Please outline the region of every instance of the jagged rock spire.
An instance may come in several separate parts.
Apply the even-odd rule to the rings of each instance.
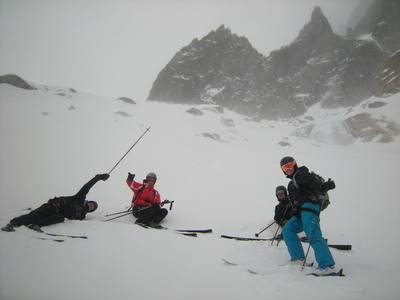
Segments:
[[[320,37],[325,36],[330,36],[334,34],[332,30],[331,26],[329,22],[323,13],[320,7],[316,6],[318,7],[315,7],[312,13],[310,22],[306,24],[300,32],[299,35],[296,40],[303,39]]]

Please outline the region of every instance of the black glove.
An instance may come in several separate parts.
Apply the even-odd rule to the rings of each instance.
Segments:
[[[330,190],[335,189],[336,185],[335,187],[335,182],[333,180],[329,179],[329,180],[321,184],[320,189],[324,192],[326,192]]]
[[[106,173],[104,174],[99,174],[95,176],[97,180],[102,180],[104,181],[108,179],[110,175]]]
[[[157,203],[153,203],[152,206],[152,208],[159,209],[160,209],[160,205]]]
[[[134,180],[135,174],[131,174],[129,171],[128,174],[127,180],[129,181],[133,181]]]

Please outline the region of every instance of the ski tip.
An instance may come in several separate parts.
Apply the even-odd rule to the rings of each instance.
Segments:
[[[186,236],[197,237],[197,233],[182,232],[178,232],[176,233],[182,235]]]
[[[328,244],[328,247],[334,248],[338,250],[348,251],[352,250],[352,245],[340,245],[332,244]]]
[[[142,223],[136,223],[134,224],[147,229],[150,228],[146,225]]]
[[[321,275],[314,273],[309,273],[305,275],[309,276],[324,277],[333,277],[340,276],[338,277],[343,277],[346,275],[343,272],[343,268],[341,268],[338,272],[325,275]]]
[[[37,237],[37,239],[41,240],[45,240],[61,243],[65,241],[62,239],[57,239],[47,238],[43,238]]]
[[[239,265],[236,263],[234,263],[227,260],[223,258],[222,259],[222,260],[225,264],[230,265]]]
[[[181,232],[188,232],[203,233],[212,233],[212,229],[177,229],[174,231]]]

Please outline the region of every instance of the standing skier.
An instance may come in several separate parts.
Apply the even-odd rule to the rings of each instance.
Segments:
[[[95,176],[80,189],[78,193],[72,196],[55,197],[29,213],[12,219],[6,226],[1,229],[4,231],[14,231],[14,228],[24,225],[34,230],[41,231],[40,227],[63,222],[65,218],[72,219],[81,220],[85,218],[87,213],[95,211],[99,205],[94,201],[86,201],[86,196],[91,188],[100,180],[106,181],[109,177],[109,174],[99,174]]]
[[[314,249],[315,257],[318,263],[318,267],[313,275],[324,276],[331,275],[336,273],[335,262],[331,253],[323,237],[319,223],[320,203],[317,202],[314,194],[319,191],[324,192],[335,188],[335,184],[332,180],[322,183],[314,177],[305,166],[298,167],[294,158],[287,156],[280,161],[281,168],[287,178],[291,179],[288,185],[290,200],[295,208],[295,214],[285,225],[282,232],[284,240],[288,248],[291,259],[290,264],[294,264],[303,265],[305,257],[304,251],[299,238],[297,234],[304,231],[311,246]]]
[[[153,228],[160,229],[164,228],[158,224],[167,216],[168,210],[160,207],[162,206],[160,195],[154,188],[157,178],[155,173],[150,172],[146,177],[146,179],[141,183],[134,181],[135,174],[128,173],[128,176],[126,182],[131,190],[134,192],[134,197],[132,203],[133,208],[132,211],[133,216],[137,218],[134,224],[139,224],[148,226]]]

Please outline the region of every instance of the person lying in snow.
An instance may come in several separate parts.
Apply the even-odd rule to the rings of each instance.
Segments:
[[[94,201],[87,201],[86,196],[91,188],[100,180],[106,181],[109,177],[109,174],[99,174],[95,176],[80,189],[78,193],[72,196],[55,197],[29,213],[12,219],[6,226],[2,228],[2,231],[9,231],[7,232],[15,231],[14,228],[24,225],[34,230],[41,231],[40,227],[63,222],[65,218],[72,219],[81,220],[85,218],[87,213],[95,211],[99,205]]]
[[[163,228],[159,223],[167,216],[168,210],[160,207],[162,206],[160,195],[154,188],[157,178],[155,173],[150,172],[146,177],[146,179],[141,183],[134,181],[135,174],[128,173],[128,178],[127,176],[126,182],[131,190],[133,190],[134,196],[132,203],[133,208],[132,211],[133,216],[137,218],[135,224],[143,225],[159,229]]]

